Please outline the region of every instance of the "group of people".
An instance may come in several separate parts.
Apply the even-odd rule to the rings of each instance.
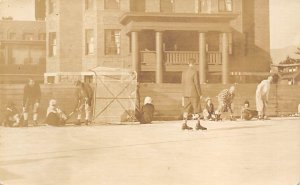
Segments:
[[[189,59],[189,68],[182,73],[183,95],[183,108],[184,106],[183,117],[184,121],[182,125],[182,130],[192,130],[193,128],[187,125],[188,118],[191,113],[192,120],[197,120],[195,130],[206,130],[208,129],[201,125],[200,121],[202,117],[206,120],[217,121],[221,121],[221,115],[227,112],[230,114],[230,120],[235,120],[235,117],[233,115],[232,103],[235,96],[235,86],[232,86],[228,89],[224,89],[217,95],[218,105],[216,111],[210,97],[205,98],[205,106],[203,112],[201,106],[201,101],[203,98],[200,86],[199,80],[198,73],[196,69],[194,69],[194,59]],[[245,100],[243,107],[241,109],[241,119],[246,120],[250,120],[256,116],[259,120],[267,119],[266,112],[266,108],[268,103],[270,88],[273,78],[272,76],[269,76],[268,79],[264,80],[257,86],[256,93],[256,110],[250,108],[250,104],[248,100]]]
[[[82,117],[83,111],[85,114],[85,119],[84,123],[87,125],[91,123],[92,119],[93,90],[91,86],[87,83],[77,81],[75,85],[76,87],[74,99],[75,101],[74,109],[68,116],[64,111],[59,108],[57,100],[53,99],[49,100],[49,105],[46,112],[46,116],[45,123],[49,125],[57,126],[64,125],[69,118],[75,113],[77,113],[77,118],[76,125],[82,125]],[[3,122],[4,126],[17,127],[27,127],[29,124],[29,113],[30,111],[32,114],[33,127],[38,125],[38,116],[39,108],[41,97],[41,90],[39,84],[34,81],[33,79],[29,79],[28,83],[24,87],[22,108],[22,112],[19,111],[16,105],[12,102],[8,102],[6,106]]]
[[[197,130],[207,130],[200,122],[203,117],[204,120],[217,121],[221,121],[221,115],[227,112],[230,116],[229,120],[234,120],[232,105],[235,94],[235,86],[223,90],[217,95],[218,105],[216,109],[210,97],[205,98],[205,107],[203,111],[201,105],[201,100],[204,100],[201,90],[197,71],[194,67],[194,59],[189,59],[189,68],[182,73],[183,95],[182,102],[184,111],[183,112],[183,119],[182,130],[190,130],[194,129],[187,124],[189,117],[197,121],[195,128]],[[51,125],[59,126],[60,125],[64,125],[69,118],[75,113],[77,113],[77,118],[76,125],[81,125],[82,113],[85,112],[85,124],[88,125],[92,122],[93,91],[92,87],[87,83],[77,81],[75,85],[76,86],[75,97],[75,104],[74,109],[68,116],[64,111],[59,108],[57,100],[53,99],[50,100],[47,110],[45,123]],[[41,97],[41,90],[39,84],[32,79],[29,79],[28,83],[25,85],[24,90],[22,113],[20,113],[13,102],[8,103],[6,107],[4,123],[5,126],[28,126],[29,111],[32,111],[33,126],[38,125],[38,113]],[[269,97],[270,85],[273,79],[271,75],[268,79],[264,80],[257,86],[256,93],[256,110],[251,109],[249,101],[247,99],[241,109],[241,118],[245,120],[250,120],[255,117],[261,120],[266,118],[266,109]],[[136,118],[141,124],[151,123],[154,117],[155,109],[151,97],[147,96],[141,109],[136,111]]]

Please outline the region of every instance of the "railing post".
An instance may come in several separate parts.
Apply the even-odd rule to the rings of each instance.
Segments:
[[[205,33],[201,32],[199,32],[199,76],[200,84],[202,84],[206,83],[206,64],[207,66],[206,61],[206,42]]]
[[[155,36],[156,34],[156,83],[163,83],[163,46],[162,37],[163,33],[160,31],[156,31]]]

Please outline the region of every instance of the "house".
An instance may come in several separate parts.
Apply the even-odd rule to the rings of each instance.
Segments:
[[[196,60],[200,83],[221,83],[226,84],[235,80],[234,74],[246,74],[251,77],[252,72],[259,73],[269,72],[271,62],[270,53],[269,0],[144,0],[73,0],[72,2],[65,0],[46,0],[47,53],[45,82],[61,82],[59,74],[64,73],[80,74],[83,78],[92,76],[89,70],[98,66],[106,67],[127,68],[137,71],[139,82],[168,83],[181,83],[181,73],[187,66],[187,61],[192,58]]]
[[[46,36],[45,21],[15,21],[11,19],[1,20],[0,21],[0,83],[21,83],[25,82],[27,78],[33,78],[40,81],[43,81],[43,75],[46,70]]]

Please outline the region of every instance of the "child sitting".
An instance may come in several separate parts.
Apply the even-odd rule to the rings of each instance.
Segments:
[[[216,119],[215,113],[214,106],[211,100],[212,99],[208,97],[207,99],[206,97],[205,103],[206,101],[205,108],[203,111],[203,114],[204,120],[208,120],[213,121]]]
[[[4,116],[4,123],[3,121],[4,126],[11,127],[15,127],[20,125],[20,116],[19,112],[16,107],[14,103],[11,102],[6,105],[6,108]]]
[[[247,99],[244,103],[244,105],[241,109],[241,119],[243,120],[245,120],[249,121],[250,120],[254,117],[258,115],[258,112],[256,110],[250,109],[250,104],[248,100]]]
[[[139,113],[138,113],[136,117],[137,117],[138,121],[142,124],[147,124],[152,122],[153,121],[154,113],[155,109],[153,104],[152,103],[152,98],[148,96],[149,97],[145,97],[144,104],[141,109]]]
[[[49,106],[47,110],[46,120],[46,124],[54,126],[57,126],[64,125],[66,120],[67,120],[67,116],[63,113],[63,111],[58,108],[57,105],[57,101],[53,99],[52,98],[49,102]]]

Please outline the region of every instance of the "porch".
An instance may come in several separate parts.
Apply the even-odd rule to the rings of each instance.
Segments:
[[[164,70],[167,71],[182,71],[186,68],[185,67],[183,67],[188,65],[189,59],[194,59],[196,63],[195,64],[195,65],[199,65],[199,52],[197,51],[163,51],[163,60]],[[222,53],[218,51],[209,51],[207,52],[206,53],[206,60],[207,68],[209,72],[221,72],[222,70]],[[156,51],[142,51],[140,52],[141,58],[141,70],[144,71],[155,71],[156,67]]]
[[[229,23],[231,19],[235,19],[237,15],[233,14],[211,15],[179,14],[172,14],[162,15],[154,13],[144,13],[142,18],[134,14],[126,14],[121,18],[120,22],[124,25],[126,30],[130,37],[131,41],[130,45],[131,55],[132,69],[139,74],[142,72],[155,72],[155,83],[163,83],[166,72],[181,72],[186,68],[190,58],[195,59],[197,69],[199,72],[199,80],[201,84],[207,83],[207,73],[216,72],[220,73],[222,84],[229,84],[229,58],[231,53],[232,39],[232,29]]]

